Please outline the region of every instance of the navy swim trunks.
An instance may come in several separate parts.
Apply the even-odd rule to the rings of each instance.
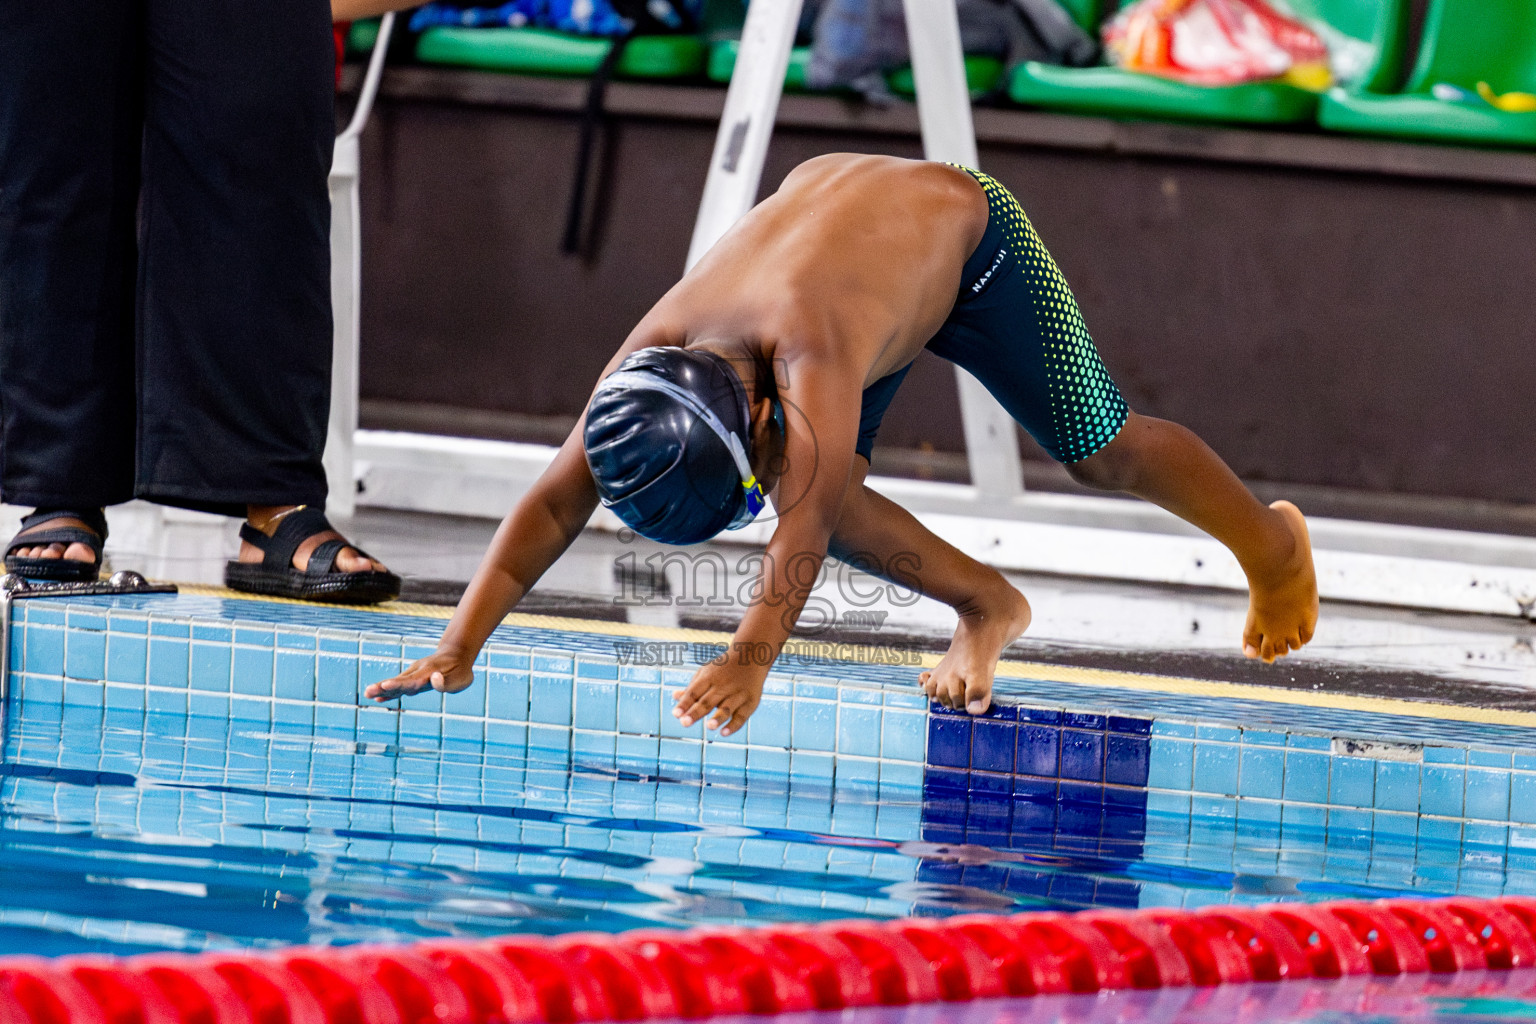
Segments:
[[[965,264],[959,295],[947,321],[925,348],[971,373],[1055,460],[1071,464],[1093,455],[1115,438],[1127,420],[1129,408],[1098,354],[1067,284],[1015,198],[1006,188],[982,172],[961,167],[981,185],[989,202],[989,219],[983,239]],[[869,459],[882,417],[911,364],[871,384],[863,393],[857,453]]]

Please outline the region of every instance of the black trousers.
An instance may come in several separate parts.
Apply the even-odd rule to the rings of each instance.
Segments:
[[[334,135],[333,53],[327,0],[0,0],[0,492],[6,502],[34,506],[102,506],[140,497],[167,504],[242,515],[246,504],[323,503],[326,489],[321,461],[328,416],[331,357],[328,176]]]

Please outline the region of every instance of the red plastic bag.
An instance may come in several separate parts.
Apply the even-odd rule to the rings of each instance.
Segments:
[[[1263,0],[1137,0],[1120,11],[1103,29],[1104,40],[1111,62],[1123,68],[1202,85],[1227,85],[1306,72],[1325,65],[1329,52],[1317,33],[1294,18],[1279,12]]]

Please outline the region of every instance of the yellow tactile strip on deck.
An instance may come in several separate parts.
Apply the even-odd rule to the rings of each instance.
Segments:
[[[1319,709],[1390,715],[1466,723],[1536,728],[1536,712],[1307,691],[1179,677],[1011,660],[999,663],[998,678],[1039,680],[1063,684],[1115,688],[1161,694],[1270,703]],[[725,632],[514,613],[503,619],[506,626],[576,632],[628,638],[706,644],[728,643],[732,636]],[[352,610],[447,620],[453,613],[450,607],[396,601],[380,606],[352,606]],[[180,584],[182,593],[231,599],[254,600],[312,606],[309,602],[241,593],[222,587],[194,584]],[[880,648],[839,645],[838,650],[853,662],[881,664]],[[795,638],[786,645],[786,653],[816,655],[821,648],[818,641]],[[915,655],[917,667],[930,668],[940,663],[940,654],[924,652]]]

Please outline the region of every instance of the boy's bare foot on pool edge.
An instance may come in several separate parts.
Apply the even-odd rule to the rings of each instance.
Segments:
[[[1277,554],[1274,567],[1267,571],[1249,574],[1250,606],[1243,634],[1244,654],[1250,658],[1259,658],[1268,663],[1302,647],[1312,638],[1319,614],[1319,599],[1308,529],[1299,508],[1287,501],[1278,501],[1269,506],[1283,518],[1295,541],[1290,551]]]
[[[949,708],[982,715],[990,707],[995,670],[1002,651],[1028,629],[1032,614],[1029,604],[1023,595],[999,577],[999,587],[994,595],[963,611],[949,649],[937,667],[919,674],[919,682],[929,698]]]

